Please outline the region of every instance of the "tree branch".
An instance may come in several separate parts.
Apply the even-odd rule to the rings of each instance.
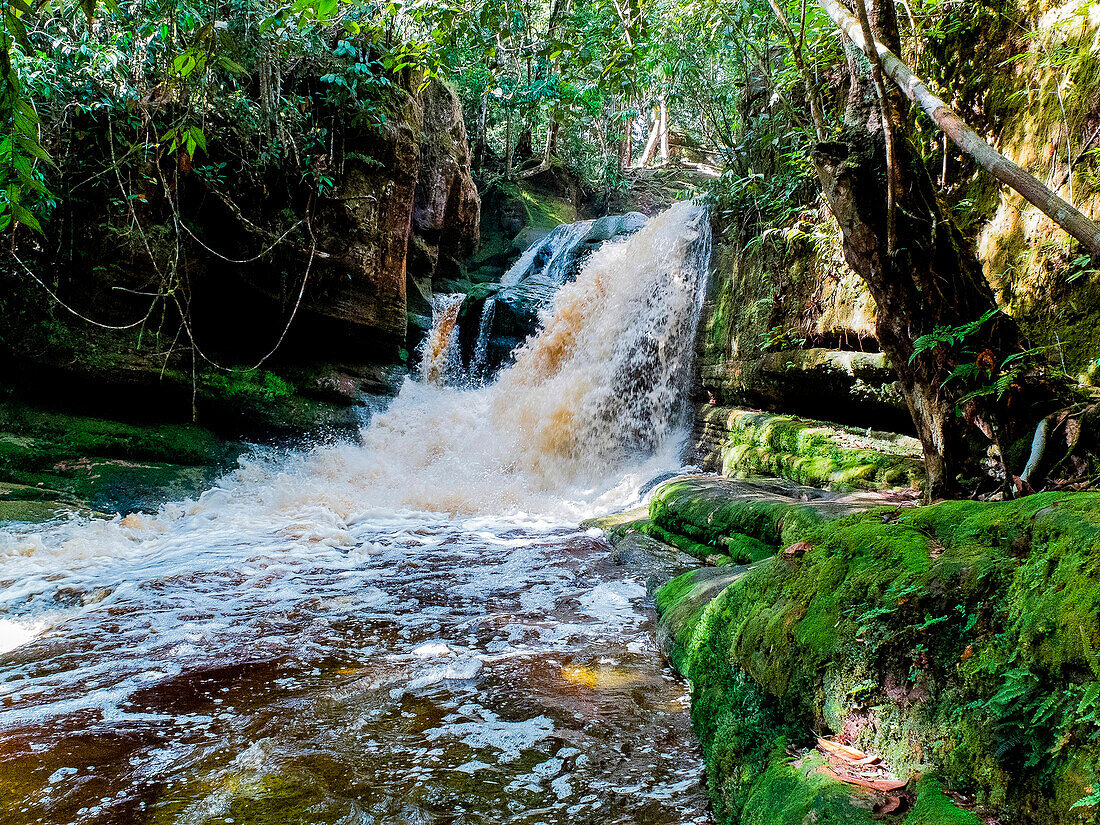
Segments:
[[[897,56],[877,40],[870,42],[863,36],[859,22],[836,0],[818,0],[821,6],[839,28],[843,31],[869,56],[874,49],[881,61],[884,71],[899,87],[906,96],[921,106],[943,132],[982,167],[1017,192],[1090,250],[1095,255],[1100,255],[1100,226],[1082,213],[1016,164],[995,150],[965,123],[960,116],[929,90],[922,80],[913,74]]]

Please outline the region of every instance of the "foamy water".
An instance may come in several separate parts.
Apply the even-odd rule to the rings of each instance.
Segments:
[[[689,822],[706,820],[683,687],[661,668],[643,583],[607,561],[607,546],[573,527],[580,518],[635,502],[648,479],[677,466],[685,428],[684,398],[708,241],[703,210],[685,203],[660,216],[626,242],[604,246],[558,295],[543,327],[494,384],[472,391],[408,381],[389,410],[363,431],[360,441],[289,454],[256,454],[197,500],[166,504],[159,513],[0,530],[0,808],[5,822],[84,823]]]

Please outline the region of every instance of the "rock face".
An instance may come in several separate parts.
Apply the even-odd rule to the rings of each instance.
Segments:
[[[875,306],[862,281],[826,250],[799,241],[781,245],[742,237],[739,227],[717,227],[714,274],[699,340],[699,401],[796,413],[858,426],[907,430],[913,426],[893,371],[874,339]]]
[[[453,90],[434,80],[418,95],[400,87],[394,91],[393,116],[382,125],[382,135],[360,135],[365,152],[356,151],[354,160],[349,160],[337,199],[341,214],[330,214],[332,228],[327,237],[337,260],[325,280],[333,286],[313,296],[307,308],[317,315],[328,316],[398,339],[404,338],[408,310],[423,312],[432,291],[432,280],[441,274],[453,277],[477,244],[480,218],[480,200],[471,174],[469,152],[460,104]],[[350,231],[341,255],[339,230],[345,226]]]
[[[331,132],[323,145],[298,145],[285,156],[242,149],[243,135],[212,115],[202,160],[211,174],[162,156],[160,173],[174,181],[172,190],[152,185],[134,195],[132,218],[120,218],[105,176],[59,206],[65,212],[45,230],[60,233],[40,245],[28,236],[21,252],[33,270],[53,273],[57,291],[67,305],[119,331],[95,328],[62,314],[17,272],[0,271],[0,317],[19,320],[0,337],[0,371],[10,385],[38,404],[71,403],[81,412],[124,420],[133,411],[168,422],[196,418],[217,429],[244,432],[357,425],[362,394],[392,394],[399,379],[384,368],[403,360],[410,312],[423,311],[436,279],[457,274],[479,239],[480,201],[472,176],[460,104],[452,89],[435,80],[420,90],[418,79],[394,77],[377,106],[386,116],[374,125],[363,124],[345,111],[314,111],[309,115]],[[90,136],[80,151],[93,154],[106,138],[107,120],[82,123]],[[188,297],[178,306],[169,299],[150,307],[150,296],[168,288],[170,277]],[[75,154],[59,173],[65,181],[79,179],[89,158]],[[133,160],[127,172],[156,176]],[[149,323],[132,326],[148,312]]]
[[[421,311],[429,305],[420,303],[432,293],[432,281],[438,278],[455,278],[461,273],[464,262],[476,249],[479,237],[481,204],[478,192],[471,176],[470,153],[460,103],[454,91],[436,80],[422,92],[423,139],[420,146],[418,175],[414,194],[408,267],[410,309]]]
[[[697,460],[704,469],[733,477],[775,476],[802,484],[842,491],[919,487],[924,479],[920,444],[913,438],[885,432],[864,431],[796,417],[702,404],[696,411],[694,446]]]
[[[762,353],[754,358],[705,361],[700,368],[702,388],[710,396],[727,404],[758,407],[826,416],[829,411],[836,420],[883,423],[901,430],[910,427],[907,408],[888,360],[883,353],[843,351],[824,348],[811,348]]]
[[[414,197],[420,172],[420,152],[424,117],[419,100],[400,88],[395,93],[398,116],[384,123],[380,137],[360,135],[366,158],[352,160],[346,167],[343,184],[337,194],[338,204],[324,211],[326,253],[337,255],[337,261],[323,274],[327,289],[312,296],[307,308],[314,313],[371,329],[399,339],[404,335],[406,304],[406,257],[412,240],[411,221]]]

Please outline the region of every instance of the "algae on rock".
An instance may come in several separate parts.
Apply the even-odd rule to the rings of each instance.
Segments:
[[[680,606],[715,574],[685,573],[657,594],[673,662],[693,682],[693,718],[705,750],[711,791],[721,822],[744,821],[753,801],[790,772],[780,766],[788,757],[774,744],[807,742],[812,731],[833,731],[857,747],[881,756],[899,777],[931,776],[976,798],[980,807],[1016,823],[1059,825],[1088,821],[1095,812],[1093,791],[1100,748],[1100,493],[1046,493],[1011,502],[950,501],[919,509],[881,508],[822,521],[795,534],[806,543],[804,554],[762,562],[737,575],[715,597]],[[959,811],[932,785],[921,783],[909,823],[976,822],[971,813]]]
[[[857,430],[791,416],[705,405],[696,410],[696,451],[705,468],[735,477],[773,476],[812,486],[823,486],[836,491],[908,487],[919,487],[924,477],[919,443],[911,438],[890,433]]]

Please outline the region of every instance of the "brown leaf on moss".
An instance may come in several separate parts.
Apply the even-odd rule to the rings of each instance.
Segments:
[[[792,544],[782,551],[783,558],[790,560],[800,557],[810,550],[812,550],[812,544],[803,541]]]

